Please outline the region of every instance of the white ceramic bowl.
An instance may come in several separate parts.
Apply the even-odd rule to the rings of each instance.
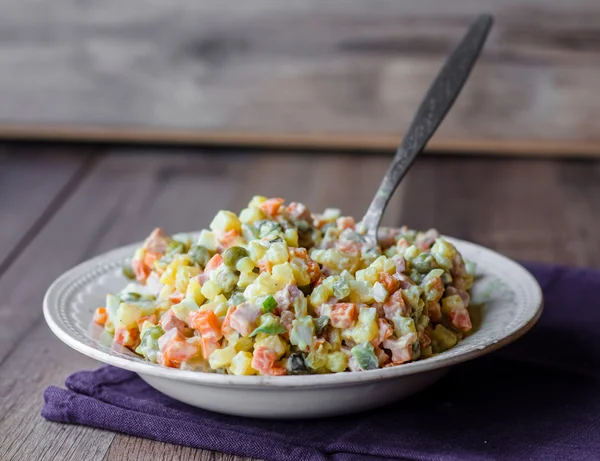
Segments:
[[[104,304],[106,293],[120,291],[126,282],[121,273],[122,264],[131,257],[138,244],[117,249],[83,263],[65,273],[52,284],[44,299],[44,315],[52,331],[69,346],[99,361],[136,372],[151,386],[173,398],[191,405],[223,413],[264,418],[306,418],[337,415],[371,409],[414,394],[440,378],[451,366],[492,352],[519,338],[533,326],[542,312],[542,292],[534,277],[519,264],[486,248],[449,237],[466,259],[477,263],[477,280],[472,292],[472,304],[483,303],[481,324],[477,330],[454,348],[431,358],[394,367],[363,372],[350,372],[335,374],[295,376],[239,376],[205,373],[166,368],[146,361],[127,350],[116,350],[102,340],[102,329],[91,322],[93,310]]]

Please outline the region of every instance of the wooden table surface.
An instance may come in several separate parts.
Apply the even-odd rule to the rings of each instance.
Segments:
[[[53,0],[51,12],[39,7],[39,2],[0,0],[0,137],[38,137],[228,143],[393,149],[442,62],[476,16],[485,11],[494,15],[496,22],[471,78],[429,147],[446,150],[600,155],[600,94],[597,90],[600,67],[600,3],[596,0],[305,0],[293,2],[277,0],[157,0],[83,2],[79,0]]]
[[[241,460],[232,456],[176,446],[95,429],[47,422],[40,415],[43,389],[49,385],[62,385],[66,376],[76,370],[95,367],[99,364],[67,347],[51,334],[42,317],[42,297],[49,284],[60,274],[77,263],[119,245],[140,240],[157,224],[171,231],[198,229],[208,225],[215,212],[223,207],[239,211],[254,193],[292,198],[306,203],[314,211],[335,205],[348,214],[362,215],[390,157],[328,153],[138,149],[0,144],[0,358],[0,460],[113,460],[122,459]],[[395,196],[385,219],[387,224],[405,224],[420,228],[436,227],[445,233],[483,244],[517,259],[600,267],[600,161],[530,160],[426,156],[418,160]]]

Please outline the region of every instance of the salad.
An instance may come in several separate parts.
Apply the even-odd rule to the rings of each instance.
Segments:
[[[95,310],[94,320],[113,336],[114,343],[128,348],[149,361],[173,368],[238,375],[274,375],[354,372],[394,366],[429,357],[453,347],[472,329],[469,311],[469,290],[473,283],[473,267],[464,261],[457,249],[434,230],[419,232],[407,229],[381,229],[380,248],[368,245],[360,225],[336,209],[327,209],[321,214],[311,214],[304,204],[292,202],[286,205],[283,199],[257,196],[237,215],[230,211],[219,211],[210,224],[210,230],[202,230],[196,239],[184,234],[170,236],[156,228],[124,267],[123,273],[132,280],[120,293],[107,295],[106,305]]]

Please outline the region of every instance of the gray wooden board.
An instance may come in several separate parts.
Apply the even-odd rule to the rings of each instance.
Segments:
[[[548,152],[554,150],[600,154],[600,96],[597,85],[600,62],[600,4],[593,0],[420,0],[304,0],[284,3],[278,0],[188,0],[123,2],[119,0],[96,2],[57,0],[46,6],[37,2],[0,0],[0,136],[49,136],[104,139],[141,139],[225,142],[238,139],[259,144],[353,145],[392,148],[411,119],[417,105],[443,60],[473,18],[483,11],[494,14],[497,21],[481,59],[458,102],[431,145],[445,149]]]
[[[78,155],[70,155],[64,149],[52,148],[41,149],[30,146],[0,145],[0,274],[4,271],[12,259],[17,256],[22,245],[27,243],[28,239],[44,225],[44,218],[53,212],[54,207],[59,206],[61,198],[68,194],[69,188],[74,186],[86,162],[87,149],[78,149]]]
[[[83,427],[45,422],[40,416],[43,390],[48,384],[61,385],[68,374],[79,369],[96,367],[97,363],[73,351],[52,336],[41,316],[41,297],[52,280],[74,264],[113,247],[143,238],[154,225],[162,225],[171,231],[196,229],[208,225],[213,214],[220,208],[240,209],[255,192],[302,200],[316,210],[335,205],[357,216],[365,209],[389,158],[382,156],[366,156],[257,153],[242,155],[232,152],[216,157],[198,151],[159,151],[140,154],[117,150],[94,161],[94,167],[0,278],[0,319],[0,460],[38,459],[42,460],[193,459],[242,460],[235,457],[181,447]],[[448,234],[480,242],[516,258],[599,267],[600,247],[596,240],[600,225],[600,206],[596,201],[600,186],[600,163],[595,161],[576,162],[425,158],[419,160],[406,178],[386,217],[386,224],[406,224],[424,228],[434,226]]]

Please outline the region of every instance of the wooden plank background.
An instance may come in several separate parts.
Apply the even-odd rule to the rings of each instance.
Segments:
[[[600,155],[600,2],[593,0],[307,0],[290,1],[272,0],[182,0],[96,1],[54,0],[50,6],[33,1],[0,0],[0,138],[23,138],[173,142],[333,148],[393,149],[442,61],[477,14],[490,11],[497,20],[482,57],[456,105],[431,144],[433,150],[448,151],[559,155]]]

